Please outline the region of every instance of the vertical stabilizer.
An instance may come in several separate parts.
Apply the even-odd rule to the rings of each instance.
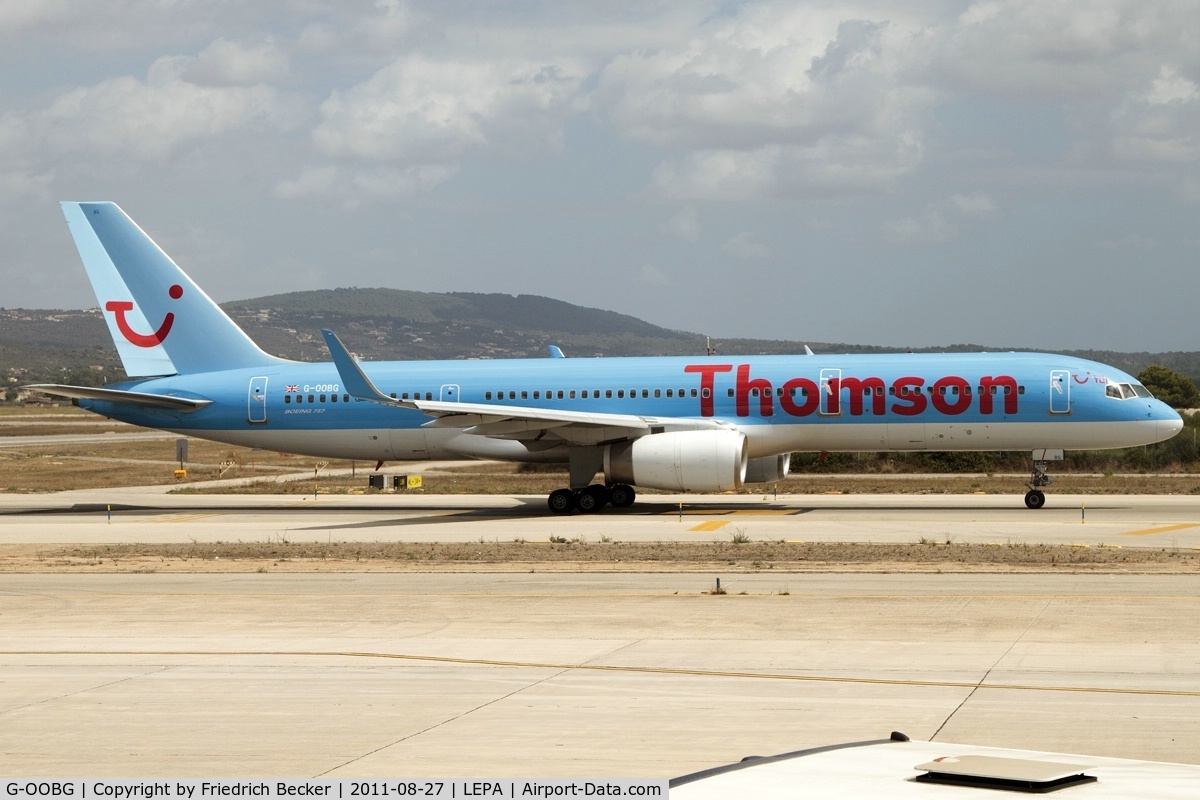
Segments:
[[[126,372],[131,377],[192,373],[270,365],[283,361],[265,353],[113,202],[63,202],[61,206]]]

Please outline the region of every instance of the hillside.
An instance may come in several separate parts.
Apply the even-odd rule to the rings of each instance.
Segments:
[[[556,344],[572,357],[701,354],[706,345],[703,335],[662,328],[630,316],[533,295],[461,293],[437,294],[403,290],[352,288],[289,293],[227,303],[222,306],[264,350],[286,358],[313,361],[328,358],[319,330],[326,327],[336,331],[353,351],[370,360],[398,359],[546,357],[548,344]],[[94,384],[116,381],[123,376],[99,309],[69,311],[0,309],[0,375],[8,386],[47,381]],[[1155,362],[1196,379],[1200,374],[1200,352],[1122,353],[1107,351],[1078,351],[1073,354],[1111,364],[1134,374]],[[826,342],[741,339],[725,339],[715,343],[723,353],[798,353],[807,343],[818,352],[856,353],[889,352],[885,348]],[[919,350],[927,353],[1013,349],[1005,347],[960,344]]]

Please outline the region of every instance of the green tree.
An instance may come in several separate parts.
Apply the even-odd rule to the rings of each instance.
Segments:
[[[1193,408],[1200,407],[1200,391],[1191,379],[1160,365],[1153,364],[1146,367],[1138,376],[1139,382],[1152,392],[1157,398],[1174,408]]]

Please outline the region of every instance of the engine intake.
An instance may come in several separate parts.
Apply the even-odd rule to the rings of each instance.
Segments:
[[[607,481],[674,491],[725,491],[739,488],[744,484],[747,468],[747,442],[743,433],[727,430],[660,432],[605,447],[603,468]]]

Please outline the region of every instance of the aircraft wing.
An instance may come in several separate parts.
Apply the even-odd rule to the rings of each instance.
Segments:
[[[665,430],[726,428],[721,421],[654,417],[503,405],[423,400],[402,400],[390,397],[377,389],[333,331],[321,330],[346,391],[357,399],[384,404],[417,409],[434,418],[425,427],[462,428],[464,433],[509,439],[536,439],[549,432],[574,444],[594,444],[632,438]]]
[[[159,394],[100,388],[52,384],[38,384],[25,387],[48,395],[72,399],[85,399],[116,403],[124,403],[147,407],[164,408],[187,413],[196,411],[210,404],[213,401]]]
[[[532,434],[553,430],[577,427],[606,431],[605,439],[629,438],[651,433],[655,427],[662,427],[667,421],[657,418],[631,415],[581,412],[530,407],[436,401],[415,401],[413,405],[434,418],[423,427],[452,428],[463,428],[465,433],[510,438],[525,438],[520,434]],[[590,439],[594,436],[563,436],[573,441],[579,438]]]

